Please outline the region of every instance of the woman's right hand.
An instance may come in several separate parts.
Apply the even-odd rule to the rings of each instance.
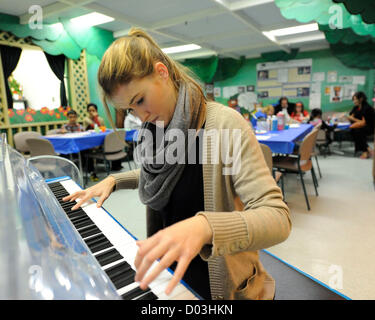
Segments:
[[[115,179],[110,176],[91,187],[84,190],[78,191],[70,195],[63,198],[62,201],[73,201],[79,198],[79,200],[75,206],[73,206],[71,210],[75,210],[82,206],[86,201],[94,197],[99,197],[97,204],[97,208],[101,207],[103,203],[109,196],[112,192],[115,185]]]

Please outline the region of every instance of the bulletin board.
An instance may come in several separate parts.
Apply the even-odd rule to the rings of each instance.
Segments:
[[[256,65],[257,79],[257,90],[259,99],[270,98],[279,98],[282,96],[288,96],[288,98],[293,98],[310,97],[310,87],[312,67],[312,59],[299,59],[297,60],[282,61],[265,63],[259,63]]]

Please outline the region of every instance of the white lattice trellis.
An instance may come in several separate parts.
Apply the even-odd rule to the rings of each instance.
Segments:
[[[87,114],[87,110],[86,109],[87,105],[90,101],[89,86],[88,81],[86,59],[86,53],[84,49],[81,53],[80,58],[76,60],[68,59],[69,75],[69,82],[71,98],[71,104],[72,109],[76,111],[79,117],[79,121],[83,121],[83,120]]]

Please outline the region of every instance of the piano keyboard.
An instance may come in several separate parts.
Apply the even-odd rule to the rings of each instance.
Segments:
[[[77,210],[71,211],[76,202],[63,202],[62,198],[77,191],[82,190],[73,180],[69,179],[56,182],[50,182],[48,185],[75,228],[115,287],[119,295],[126,300],[154,300],[158,299],[163,300],[197,300],[198,296],[180,282],[175,288],[170,295],[166,295],[164,291],[172,276],[171,271],[165,270],[150,284],[148,289],[144,290],[140,289],[138,282],[134,282],[135,272],[134,262],[138,248],[136,244],[136,239],[129,233],[111,216],[102,208],[97,208],[95,203],[92,201]],[[150,270],[159,262],[156,261]]]

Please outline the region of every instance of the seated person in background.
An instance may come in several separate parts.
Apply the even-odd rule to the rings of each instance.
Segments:
[[[285,97],[281,97],[278,103],[274,108],[274,115],[277,115],[278,112],[282,111],[290,116],[292,112],[293,112],[295,108],[295,104],[289,102],[287,97],[283,96]]]
[[[124,126],[125,130],[138,130],[140,129],[142,125],[142,121],[137,117],[134,115],[132,110],[128,111],[125,117]]]
[[[98,110],[97,105],[93,103],[89,103],[87,106],[87,110],[89,114],[83,121],[84,126],[85,130],[92,130],[95,128],[95,124],[97,124],[98,127],[106,125],[104,123],[104,119],[99,116],[98,114]]]
[[[305,109],[304,111],[304,106],[302,102],[297,102],[295,106],[295,110],[292,112],[291,117],[293,119],[299,122],[307,122],[309,119],[309,114]]]
[[[353,108],[349,114],[348,119],[352,124],[350,127],[353,137],[355,144],[355,152],[362,152],[360,159],[366,159],[372,156],[373,152],[368,145],[366,140],[367,136],[374,133],[374,129],[375,113],[373,108],[368,104],[366,95],[362,92],[356,92],[352,98],[354,104]]]
[[[322,118],[322,110],[318,108],[316,108],[311,111],[310,119],[309,117],[308,123],[312,124],[312,125],[316,126],[321,123],[322,124],[321,129],[322,130],[324,130],[326,134],[326,137],[327,145],[331,143],[332,141],[331,135],[330,134],[337,126],[336,124],[332,126],[328,125]]]
[[[267,105],[267,106],[263,108],[263,112],[267,117],[270,116],[274,115],[275,114],[274,111],[274,107],[271,105]]]
[[[63,126],[59,131],[59,133],[78,132],[84,131],[82,125],[77,122],[78,116],[76,111],[72,110],[71,110],[67,113],[67,117],[69,121],[68,123],[63,125]]]

